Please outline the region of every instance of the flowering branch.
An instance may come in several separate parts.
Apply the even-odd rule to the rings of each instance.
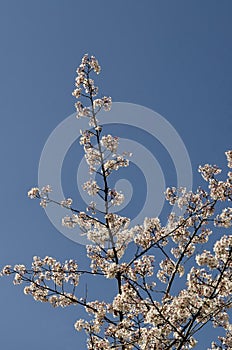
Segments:
[[[228,206],[232,199],[232,172],[228,172],[228,176],[224,181],[217,178],[221,172],[220,168],[207,164],[198,168],[208,186],[207,190],[199,188],[194,192],[187,192],[185,188],[167,188],[165,196],[171,206],[177,205],[183,212],[179,217],[172,212],[169,216],[167,223],[163,226],[158,218],[144,218],[144,224],[130,227],[130,219],[112,212],[112,207],[122,205],[125,196],[111,186],[111,174],[120,168],[129,166],[128,153],[118,154],[119,137],[103,134],[103,129],[97,118],[102,110],[109,111],[113,100],[109,97],[96,98],[98,91],[91,74],[99,74],[102,69],[94,56],[84,55],[78,68],[73,95],[76,99],[77,118],[86,117],[89,122],[89,130],[81,130],[80,143],[84,149],[86,161],[89,167],[90,179],[83,184],[83,188],[91,197],[98,196],[103,204],[103,210],[92,200],[86,209],[73,209],[71,197],[58,202],[51,198],[51,186],[46,186],[41,189],[34,187],[27,193],[30,198],[38,198],[43,209],[52,202],[72,212],[61,220],[64,226],[74,229],[77,225],[92,244],[87,245],[87,255],[90,260],[90,271],[80,269],[76,261],[70,259],[63,264],[48,256],[43,259],[34,256],[31,268],[27,269],[24,265],[6,266],[1,271],[2,276],[14,275],[13,284],[25,284],[24,293],[30,295],[37,301],[50,303],[54,307],[65,307],[77,304],[85,309],[91,320],[78,319],[75,324],[75,330],[87,332],[87,349],[114,349],[129,350],[133,349],[182,350],[193,349],[197,343],[197,332],[209,322],[215,327],[222,327],[225,331],[225,337],[218,337],[219,344],[213,340],[210,350],[227,350],[232,348],[232,326],[229,312],[232,306],[232,235],[225,233],[232,225],[232,208]],[[96,300],[90,301],[76,296],[80,278],[84,273],[93,278],[102,277],[115,280],[116,288],[109,302]],[[129,258],[125,255],[129,242],[134,250],[133,256]],[[212,252],[201,247],[212,239],[213,247]],[[232,151],[227,151],[228,168],[232,168]],[[83,104],[87,98],[88,106]]]

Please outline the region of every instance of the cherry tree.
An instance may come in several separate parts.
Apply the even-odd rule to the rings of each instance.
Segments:
[[[227,232],[232,226],[232,208],[228,206],[232,198],[232,172],[227,173],[224,180],[219,179],[221,171],[218,167],[207,164],[198,168],[206,184],[205,189],[199,187],[195,192],[189,192],[184,188],[167,188],[165,195],[171,207],[177,205],[181,210],[181,216],[172,212],[163,226],[159,218],[145,218],[143,224],[130,228],[130,219],[114,213],[113,207],[123,204],[124,194],[111,187],[111,173],[129,165],[129,153],[118,154],[119,138],[108,134],[106,135],[97,117],[101,110],[110,111],[112,101],[110,97],[97,98],[98,90],[91,75],[100,73],[101,69],[98,62],[94,56],[84,55],[78,68],[73,95],[76,99],[77,118],[87,118],[89,122],[89,130],[81,130],[80,143],[84,149],[86,161],[89,167],[89,179],[83,185],[83,189],[92,197],[99,197],[104,205],[102,210],[95,201],[91,201],[85,211],[73,207],[71,198],[63,199],[59,202],[53,200],[50,186],[32,188],[27,195],[32,199],[38,199],[43,209],[52,202],[63,207],[70,213],[62,219],[62,224],[73,230],[77,225],[90,242],[87,246],[87,255],[90,260],[90,270],[82,270],[77,261],[69,260],[62,263],[49,256],[42,258],[35,256],[30,268],[20,264],[14,266],[6,265],[1,272],[1,276],[14,275],[14,285],[24,284],[24,293],[31,296],[37,301],[49,303],[54,307],[67,307],[71,305],[78,305],[84,308],[87,315],[86,319],[78,319],[74,326],[76,330],[87,332],[87,349],[155,349],[159,350],[178,349],[192,349],[197,345],[197,333],[210,322],[214,328],[224,328],[224,335],[212,341],[211,350],[232,349],[232,325],[230,321],[230,309],[232,305],[232,235]],[[115,280],[115,290],[109,302],[102,300],[88,300],[88,296],[77,298],[78,283],[85,273],[95,279],[103,277],[107,280]],[[228,167],[232,169],[232,150],[226,152]],[[212,242],[212,250],[203,249],[210,238]],[[130,243],[129,259],[125,253]]]

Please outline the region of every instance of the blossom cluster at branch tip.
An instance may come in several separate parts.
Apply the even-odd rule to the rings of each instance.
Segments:
[[[101,68],[97,60],[94,56],[90,56],[90,58],[88,54],[85,54],[82,59],[82,61],[76,71],[77,72],[77,76],[75,80],[75,88],[72,94],[76,99],[80,99],[82,97],[86,97],[90,99],[92,103],[92,107],[85,107],[80,100],[75,103],[75,107],[77,111],[77,118],[84,117],[90,117],[90,125],[94,126],[96,119],[92,116],[93,109],[95,114],[99,112],[102,108],[106,111],[110,110],[112,105],[112,101],[111,97],[105,96],[101,98],[93,99],[98,93],[98,88],[95,84],[93,79],[89,77],[93,70],[96,74],[100,74]]]
[[[24,292],[26,295],[30,295],[37,301],[48,302],[55,307],[59,306],[64,307],[77,303],[77,299],[73,293],[63,291],[64,283],[69,284],[73,286],[73,292],[79,283],[80,274],[78,271],[78,264],[72,259],[66,261],[63,264],[51,257],[47,256],[43,259],[37,256],[33,256],[32,268],[28,269],[23,265],[18,264],[13,267],[7,264],[1,271],[1,276],[14,274],[14,278],[13,282],[15,285],[22,284],[23,282],[28,284],[24,287]]]
[[[49,197],[49,193],[52,192],[50,185],[45,185],[47,186],[42,187],[41,191],[40,189],[36,187],[30,188],[32,189],[28,191],[28,197],[31,199],[39,198],[40,200],[40,205],[42,208],[46,208],[47,205],[50,201]]]
[[[32,189],[28,191],[28,197],[31,199],[33,199],[37,197],[37,195],[38,197],[40,193],[39,188],[33,187],[34,188],[30,188]]]

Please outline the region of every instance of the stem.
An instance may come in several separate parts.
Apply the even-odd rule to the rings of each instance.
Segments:
[[[101,146],[100,137],[100,130],[96,127],[98,126],[96,116],[95,109],[94,111],[93,96],[92,91],[90,86],[89,84],[90,90],[90,99],[91,103],[92,115],[94,122],[94,127],[95,127],[98,150],[100,154],[101,166],[102,173],[103,177],[104,187],[103,193],[104,191],[105,213],[105,217],[109,212],[109,205],[108,200],[109,190],[106,171],[104,166],[104,162],[103,151]],[[112,232],[110,228],[110,223],[108,217],[106,217],[106,225],[109,235],[110,242],[113,250],[115,263],[118,265],[119,261],[116,248],[115,247],[114,240]],[[118,272],[115,277],[117,281],[118,293],[122,295],[122,277],[120,272]],[[119,313],[119,317],[120,323],[123,319],[123,313],[121,310]],[[89,78],[90,68],[88,67],[87,78],[89,82]],[[125,350],[125,346],[123,344],[122,346],[122,350]]]

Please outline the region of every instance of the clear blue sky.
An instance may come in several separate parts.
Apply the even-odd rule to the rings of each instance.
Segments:
[[[231,97],[232,85],[232,1],[198,0],[191,1],[181,0],[138,1],[126,0],[109,1],[49,0],[9,0],[0,2],[0,44],[1,50],[0,63],[0,112],[1,124],[0,133],[1,177],[1,231],[0,262],[1,266],[9,262],[30,264],[33,255],[50,255],[62,260],[72,257],[80,261],[84,267],[89,263],[85,257],[85,247],[74,243],[56,231],[38,204],[28,200],[26,195],[29,188],[36,184],[39,158],[45,142],[51,131],[64,119],[74,111],[71,93],[76,69],[83,54],[87,52],[97,57],[103,69],[100,79],[101,89],[115,101],[131,102],[151,108],[165,117],[175,128],[181,136],[188,150],[194,171],[194,185],[200,180],[196,170],[199,164],[210,162],[225,167],[224,151],[232,147],[232,101]],[[0,279],[0,348],[6,350],[33,348],[39,350],[43,348],[60,350],[85,348],[83,334],[76,333],[72,325],[81,313],[79,308],[53,309],[48,305],[34,302],[31,298],[23,295],[21,287],[13,287],[8,279]],[[91,286],[90,296],[97,298],[100,292],[98,284]],[[205,349],[209,345],[207,339],[200,349]]]

